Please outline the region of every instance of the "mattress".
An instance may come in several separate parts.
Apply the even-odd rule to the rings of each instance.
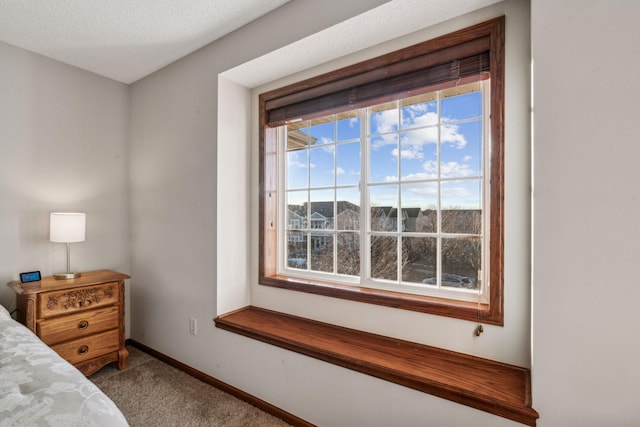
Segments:
[[[0,306],[0,427],[19,426],[85,427],[94,426],[124,427],[129,425],[122,413],[110,399],[78,370],[62,358],[23,325],[12,319],[7,310]]]

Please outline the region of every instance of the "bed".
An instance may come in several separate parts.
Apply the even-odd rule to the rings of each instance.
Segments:
[[[19,426],[85,427],[96,426],[123,427],[128,425],[127,421],[115,404],[78,370],[62,358],[25,327],[11,318],[6,309],[0,305],[0,427]]]

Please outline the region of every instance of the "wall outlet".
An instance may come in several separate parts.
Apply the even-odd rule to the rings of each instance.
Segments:
[[[197,335],[197,321],[195,317],[190,317],[189,320],[189,330],[190,334],[195,335]]]

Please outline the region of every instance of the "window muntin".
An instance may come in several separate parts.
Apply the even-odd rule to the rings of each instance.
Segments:
[[[504,50],[504,16],[369,60],[260,94],[259,99],[259,276],[259,284],[322,295],[498,325],[504,322],[504,86],[505,63]],[[478,81],[478,77],[490,79],[485,86],[485,99],[491,110],[490,119],[485,120],[483,162],[490,160],[490,169],[485,165],[482,193],[483,211],[482,221],[484,244],[481,262],[490,269],[484,272],[487,300],[473,302],[405,293],[360,285],[358,276],[352,285],[329,279],[324,274],[317,278],[283,274],[282,266],[278,264],[278,249],[283,247],[283,233],[278,231],[286,225],[282,190],[277,185],[284,177],[282,158],[278,159],[278,142],[287,137],[279,133],[283,124],[338,114],[376,103],[382,104],[410,95],[427,95],[420,103],[429,102],[428,93],[454,88]],[[451,163],[445,172],[451,175],[438,185],[456,191],[453,182],[470,180],[466,171]],[[369,141],[349,134],[348,121],[336,126],[337,142],[358,138],[359,152],[368,150]],[[412,184],[410,167],[405,166],[405,175],[398,169],[399,184],[398,192],[402,198],[402,187]],[[350,262],[348,272],[341,279],[350,280],[357,270],[367,271],[366,266]],[[471,236],[448,236],[462,241],[472,248],[478,237]],[[361,229],[370,230],[368,213],[358,225]],[[367,233],[357,240],[364,249],[370,246]],[[369,197],[369,190],[356,185],[356,190],[361,198]],[[304,189],[309,187],[309,176],[303,177],[305,187],[296,188],[310,201]],[[310,257],[308,251],[298,264],[305,269]],[[337,180],[348,175],[338,174],[335,190],[342,191],[344,185]],[[309,155],[300,159],[301,166],[309,168]],[[406,110],[403,126],[411,120],[410,111]],[[446,249],[456,246],[441,236]],[[441,276],[448,282],[456,283],[457,277]],[[341,248],[353,248],[353,238],[348,246],[339,242]],[[345,272],[334,265],[333,274]],[[470,118],[464,114],[453,118],[464,120]],[[359,126],[368,127],[366,116]],[[288,141],[294,143],[295,135],[290,133]],[[309,144],[306,135],[300,145]],[[441,153],[444,160],[448,154],[444,149]],[[409,149],[411,145],[404,144],[401,149]],[[389,239],[376,239],[376,244]],[[344,252],[340,258],[348,260]],[[313,187],[320,191],[328,188]],[[433,258],[425,257],[428,264]],[[388,185],[382,180],[378,185]],[[425,250],[431,248],[428,241]]]
[[[488,245],[485,229],[487,186],[484,182],[487,158],[485,154],[488,110],[487,94],[490,80],[483,80],[469,84],[282,126],[280,148],[284,175],[281,179],[282,209],[287,212],[279,250],[279,274],[338,282],[414,294],[437,296],[470,301],[487,301],[484,275],[490,270],[483,265]]]

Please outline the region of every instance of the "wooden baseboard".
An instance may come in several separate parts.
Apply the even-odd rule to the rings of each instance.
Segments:
[[[316,427],[316,426],[298,417],[254,396],[204,373],[168,356],[133,339],[126,339],[126,345],[130,345],[143,351],[175,368],[180,370],[195,378],[221,390],[262,410],[296,427]]]

